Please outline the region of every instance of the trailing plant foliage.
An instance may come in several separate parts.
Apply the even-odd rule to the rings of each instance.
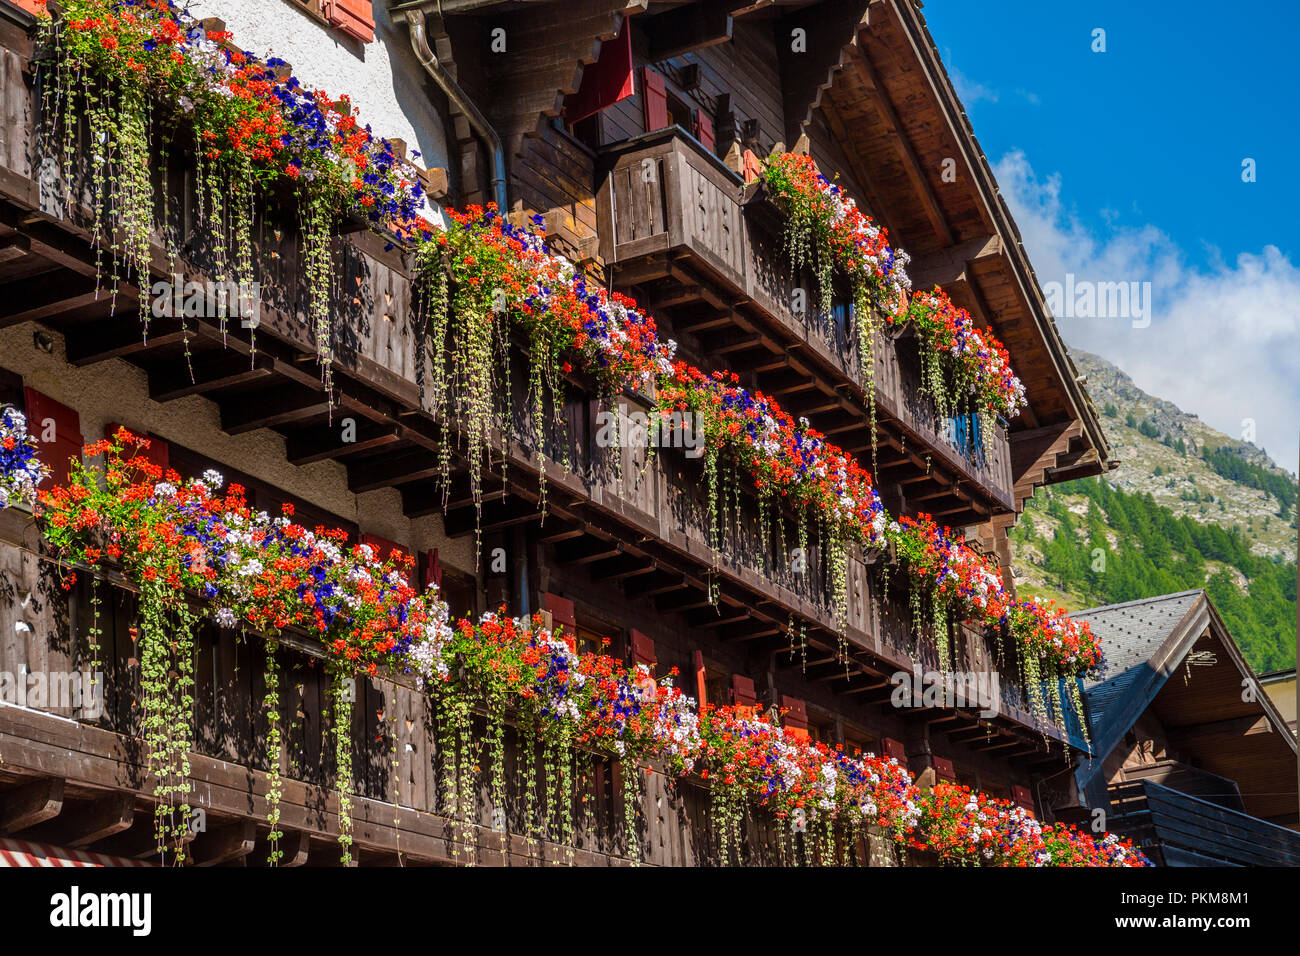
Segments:
[[[1007,350],[988,330],[978,329],[966,310],[954,305],[943,291],[937,287],[931,292],[917,291],[911,298],[905,316],[913,325],[923,344],[921,351],[923,388],[929,393],[941,416],[950,417],[966,410],[979,416],[985,433],[990,435],[997,415],[1013,418],[1026,403],[1024,386],[1012,371]]]
[[[42,532],[64,566],[113,563],[141,593],[142,678],[149,757],[157,781],[160,846],[184,854],[180,826],[187,825],[189,729],[193,704],[193,635],[204,613],[224,628],[239,624],[273,637],[287,626],[318,635],[330,659],[341,844],[345,860],[350,857],[351,724],[349,683],[358,672],[376,674],[381,666],[410,673],[441,704],[444,807],[467,836],[477,821],[479,760],[501,762],[500,721],[508,711],[524,734],[543,744],[547,799],[540,820],[527,796],[525,830],[573,846],[574,753],[602,753],[636,767],[659,760],[676,776],[696,773],[714,788],[714,814],[726,860],[738,852],[741,808],[754,805],[812,826],[825,861],[833,851],[836,837],[873,823],[902,842],[932,846],[925,827],[927,801],[897,762],[847,754],[786,731],[775,714],[763,717],[735,707],[697,709],[668,676],[656,681],[645,664],[630,668],[604,653],[578,652],[572,636],[545,628],[540,614],[527,621],[493,613],[452,623],[435,587],[417,593],[394,560],[379,561],[368,546],[344,547],[342,532],[308,531],[284,516],[274,519],[248,508],[237,485],[218,495],[223,480],[215,472],[188,482],[134,454],[146,443],[122,429],[113,438],[85,447],[91,466],[75,464],[70,483],[40,494]],[[504,791],[498,766],[489,770],[489,796],[496,802]],[[267,707],[277,709],[275,664],[269,664]],[[474,740],[474,714],[487,714],[485,742]],[[634,819],[628,846],[636,849]]]
[[[466,446],[472,495],[479,499],[483,464],[492,435],[507,428],[511,333],[516,330],[525,337],[530,359],[528,380],[533,444],[543,462],[550,443],[568,444],[552,430],[563,425],[566,376],[573,372],[572,358],[596,378],[601,394],[609,402],[622,388],[645,390],[669,365],[676,343],[659,341],[653,320],[625,297],[593,285],[568,259],[547,251],[539,217],[524,225],[511,225],[491,204],[459,212],[447,209],[448,226],[417,246],[418,327],[423,329],[429,371],[422,383],[428,410],[441,422],[455,425]],[[444,479],[450,462],[446,449],[442,458]]]
[[[763,166],[762,178],[769,195],[786,216],[786,245],[794,268],[810,267],[819,280],[823,311],[830,311],[834,275],[837,269],[848,278],[852,291],[861,360],[869,399],[873,396],[874,342],[878,317],[892,327],[912,323],[920,338],[923,386],[943,418],[968,410],[978,415],[990,430],[997,414],[1013,418],[1025,404],[1024,388],[1012,371],[1006,349],[989,331],[977,329],[966,311],[953,305],[941,290],[911,292],[911,282],[906,273],[908,254],[889,245],[887,231],[877,226],[841,188],[821,174],[810,156],[783,153],[770,156]]]
[[[359,123],[350,101],[304,85],[275,56],[264,60],[234,46],[230,32],[209,31],[171,0],[63,0],[57,18],[41,12],[43,87],[51,144],[60,159],[67,204],[73,205],[74,159],[84,138],[89,147],[86,185],[93,215],[92,232],[107,261],[109,288],[116,290],[118,277],[137,284],[147,318],[152,233],[167,218],[157,206],[150,176],[154,151],[193,149],[199,216],[212,235],[213,277],[220,282],[252,282],[252,211],[272,187],[296,191],[301,201],[308,319],[315,333],[322,373],[328,385],[334,337],[329,301],[332,269],[331,231],[342,212],[403,238],[429,235],[423,192],[415,168],[397,155],[392,145]]]
[[[434,231],[419,215],[424,201],[415,171],[357,121],[349,102],[305,87],[273,57],[263,63],[164,0],[68,0],[59,19],[45,20],[52,116],[63,119],[65,179],[70,177],[79,114],[90,126],[92,190],[107,246],[137,279],[147,274],[149,232],[156,217],[146,170],[153,140],[166,147],[176,126],[188,127],[195,142],[201,212],[208,218],[224,277],[247,278],[252,269],[247,232],[258,193],[277,182],[292,184],[299,194],[311,297],[308,308],[327,384],[334,337],[328,304],[331,223],[340,212],[356,213],[416,245],[417,298],[429,362],[420,364],[428,410],[465,442],[473,496],[480,495],[482,468],[492,436],[505,431],[511,330],[522,332],[529,350],[529,398],[535,447],[544,459],[549,429],[562,429],[565,381],[575,358],[610,400],[620,389],[657,390],[660,412],[691,411],[705,420],[705,463],[716,544],[720,517],[719,455],[724,452],[752,476],[763,507],[779,502],[814,514],[824,530],[833,604],[842,623],[846,610],[848,541],[874,546],[887,537],[869,473],[801,421],[798,428],[773,399],[736,389],[733,375],[709,376],[671,361],[676,344],[658,340],[654,321],[626,298],[591,285],[569,260],[548,251],[538,222],[512,226],[490,206],[451,214],[448,229]],[[839,187],[822,177],[809,157],[773,156],[764,169],[765,185],[790,218],[790,254],[826,279],[835,267],[849,275],[861,319],[879,313],[891,322],[911,321],[925,340],[930,391],[973,400],[980,415],[1014,414],[1024,397],[1000,346],[936,291],[908,296],[907,259]],[[1029,613],[1008,623],[1022,647],[1046,648],[1043,614]],[[938,586],[934,614],[962,611],[966,595]],[[449,474],[450,442],[443,442],[443,476]],[[799,520],[799,545],[807,545],[807,524]]]
[[[356,215],[415,247],[418,307],[429,361],[420,364],[426,409],[464,440],[476,500],[488,445],[507,428],[511,335],[519,332],[531,356],[528,384],[534,443],[541,457],[562,419],[565,383],[575,360],[610,402],[623,389],[654,392],[658,415],[692,412],[701,419],[715,543],[723,514],[738,510],[739,486],[718,468],[722,457],[752,480],[762,509],[785,505],[798,512],[798,544],[807,546],[809,514],[819,523],[841,624],[847,607],[847,545],[893,545],[939,634],[954,615],[1005,628],[1035,677],[1094,671],[1102,664],[1095,638],[1052,606],[1010,600],[995,566],[926,516],[889,522],[865,469],[769,397],[739,389],[737,376],[673,363],[674,343],[658,340],[654,321],[629,299],[593,286],[570,261],[547,250],[539,223],[511,225],[490,206],[451,214],[449,227],[435,232],[420,216],[424,201],[414,169],[359,123],[349,101],[304,87],[275,57],[261,63],[165,0],[66,0],[61,17],[44,21],[46,107],[68,184],[82,136],[89,142],[88,186],[97,243],[107,253],[109,278],[133,280],[146,298],[153,226],[162,220],[148,175],[153,152],[194,147],[199,216],[210,227],[217,279],[250,280],[253,212],[270,189],[290,187],[298,196],[310,297],[307,309],[327,387],[334,337],[329,302],[332,226],[340,214]],[[680,774],[697,769],[716,781],[715,814],[726,857],[734,848],[745,801],[810,818],[824,848],[865,819],[902,834],[918,811],[896,771],[795,741],[774,723],[721,709],[697,714],[679,690],[603,656],[578,654],[567,636],[494,615],[452,626],[436,591],[416,592],[400,568],[336,532],[312,531],[249,509],[237,485],[224,491],[215,472],[189,483],[122,455],[140,441],[125,432],[86,451],[104,465],[75,471],[70,485],[42,495],[43,529],[62,561],[93,566],[112,560],[139,589],[144,732],[159,799],[159,841],[183,855],[187,786],[196,596],[218,624],[274,634],[298,626],[318,636],[335,659],[335,730],[348,730],[345,674],[391,666],[412,671],[431,689],[442,689],[452,731],[443,759],[448,801],[466,829],[477,798],[472,708],[486,708],[489,759],[501,753],[501,722],[509,709],[543,744],[546,806],[526,800],[526,832],[571,841],[574,748],[610,753],[631,764],[623,785],[635,790],[637,761],[662,758]],[[1002,346],[938,291],[910,295],[905,255],[806,157],[774,156],[764,168],[765,186],[790,219],[786,245],[795,265],[817,274],[825,307],[837,268],[850,278],[869,395],[875,320],[912,324],[921,340],[925,385],[942,411],[968,407],[986,419],[1016,413],[1025,399]],[[6,503],[38,480],[23,458],[24,435],[5,445]],[[340,843],[350,845],[350,751],[339,736]],[[279,767],[274,664],[270,663],[266,706],[273,716],[272,762]],[[278,774],[267,802],[272,828],[278,823]],[[494,803],[505,790],[498,766],[487,787]]]

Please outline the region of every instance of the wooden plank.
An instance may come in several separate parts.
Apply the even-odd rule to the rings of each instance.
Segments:
[[[11,834],[54,818],[61,812],[64,800],[64,780],[56,778],[45,778],[0,792],[0,833]]]

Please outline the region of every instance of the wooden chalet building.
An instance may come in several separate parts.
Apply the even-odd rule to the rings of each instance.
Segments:
[[[729,368],[853,453],[872,471],[891,515],[933,514],[1009,565],[1007,531],[1036,487],[1113,467],[1096,413],[1062,344],[1014,224],[916,3],[909,0],[698,2],[616,0],[357,2],[211,0],[201,5],[254,50],[273,45],[307,81],[348,85],[371,122],[421,151],[431,195],[456,208],[501,197],[514,215],[541,215],[555,244],[599,282],[637,298],[693,365]],[[263,302],[254,351],[247,331],[199,319],[188,335],[160,318],[142,339],[132,285],[96,295],[97,263],[83,227],[60,214],[39,142],[30,2],[0,0],[0,397],[58,430],[42,452],[60,477],[70,456],[120,423],[152,438],[151,456],[188,476],[212,467],[243,484],[258,509],[292,502],[302,523],[340,526],[356,538],[416,555],[421,581],[440,580],[455,613],[546,611],[588,644],[666,672],[676,666],[692,697],[789,708],[788,720],[816,739],[899,757],[923,784],[952,779],[1052,815],[1039,801],[1079,753],[1059,729],[1031,716],[1019,675],[986,632],[954,628],[954,670],[1000,672],[1000,707],[992,718],[958,706],[894,708],[889,675],[937,664],[934,640],[914,638],[905,587],[860,551],[851,555],[846,667],[825,580],[767,569],[755,546],[735,536],[711,550],[699,465],[669,450],[612,468],[592,445],[597,395],[575,375],[567,405],[572,445],[568,470],[512,439],[485,484],[480,516],[462,474],[446,496],[437,481],[438,432],[417,387],[422,352],[409,314],[410,263],[381,238],[355,228],[336,237],[334,408],[328,406],[307,321],[295,210],[268,208],[253,225]],[[916,345],[905,338],[878,341],[874,376],[864,376],[842,309],[819,317],[794,311],[778,216],[753,183],[757,159],[779,148],[810,153],[911,255],[915,287],[939,285],[1006,344],[1029,401],[1018,418],[964,443],[920,396]],[[138,739],[131,593],[115,591],[101,640],[103,708],[0,704],[0,837],[127,859],[153,852],[152,804]],[[355,846],[361,863],[500,862],[486,820],[479,847],[457,852],[436,792],[437,737],[427,699],[400,677],[367,679],[354,706]],[[262,644],[210,627],[198,645],[192,800],[208,820],[191,847],[195,863],[256,863],[266,836]],[[87,667],[88,594],[83,584],[62,593],[29,514],[0,511],[0,673],[73,672]],[[337,817],[320,646],[287,635],[281,697],[290,717],[282,799],[285,863],[337,863]],[[705,782],[675,783],[652,772],[642,806],[644,863],[705,864],[711,859]],[[579,777],[577,864],[621,862],[618,769],[593,759]],[[190,160],[173,154],[166,179],[185,276],[204,278],[205,242],[189,218]],[[532,854],[512,835],[512,864],[565,859],[549,842]],[[777,862],[758,827],[747,838],[748,862]],[[873,467],[867,389],[873,388],[879,440]],[[858,860],[892,864],[897,855],[882,841]],[[546,520],[540,510],[539,466],[546,468]],[[354,420],[355,442],[340,439],[340,419]]]
[[[1104,680],[1087,682],[1084,698],[1095,756],[1083,759],[1073,779],[1082,808],[1106,810],[1109,828],[1133,839],[1151,859],[1168,866],[1300,866],[1300,821],[1296,779],[1297,745],[1290,727],[1241,654],[1205,591],[1196,590],[1078,612],[1102,641],[1110,666]]]

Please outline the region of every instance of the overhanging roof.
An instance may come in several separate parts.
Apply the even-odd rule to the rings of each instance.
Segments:
[[[843,142],[846,161],[865,190],[868,209],[889,228],[897,243],[913,255],[913,272],[917,287],[939,284],[978,321],[990,326],[1011,352],[1014,367],[1025,385],[1030,407],[1011,423],[1013,435],[1078,421],[1082,427],[1066,451],[1040,478],[1043,483],[1100,473],[1112,466],[1109,447],[1097,414],[1058,331],[1009,210],[917,6],[908,0],[870,0],[866,15],[847,38],[839,59],[809,101],[808,113],[795,118],[803,130],[824,114],[834,136]],[[955,181],[945,181],[944,170],[956,160]]]
[[[1103,763],[1143,714],[1152,711],[1179,752],[1195,760],[1197,767],[1239,783],[1247,812],[1263,819],[1295,816],[1297,809],[1296,739],[1258,681],[1204,590],[1195,590],[1076,612],[1072,617],[1086,620],[1101,642],[1109,667],[1102,680],[1085,683],[1084,695],[1097,758],[1084,762],[1079,771],[1080,789],[1093,793],[1103,772]]]

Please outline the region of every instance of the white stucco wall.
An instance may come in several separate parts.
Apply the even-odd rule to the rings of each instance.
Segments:
[[[359,525],[362,531],[373,533],[420,551],[437,547],[441,565],[474,574],[475,566],[473,535],[448,540],[443,534],[440,514],[411,520],[403,514],[399,492],[390,488],[355,495],[348,489],[346,468],[337,462],[318,462],[299,467],[287,462],[284,437],[272,430],[264,429],[233,436],[221,431],[218,405],[202,396],[190,396],[159,404],[148,397],[148,380],[143,370],[123,360],[114,359],[82,367],[67,365],[63,336],[47,331],[55,343],[52,355],[34,348],[33,333],[41,327],[32,322],[0,330],[0,351],[4,367],[22,376],[25,384],[78,411],[83,439],[89,443],[104,437],[106,426],[113,421],[186,447],[257,478]]]
[[[427,75],[411,51],[408,28],[390,21],[387,0],[374,0],[375,40],[364,44],[308,15],[289,0],[198,0],[189,9],[196,18],[217,17],[225,22],[239,48],[261,56],[276,55],[291,64],[294,74],[304,86],[323,90],[335,97],[346,93],[360,112],[360,120],[381,138],[400,138],[422,155],[415,161],[424,168],[449,168],[447,145],[441,119],[427,93]],[[437,206],[430,205],[431,221],[442,222]]]

